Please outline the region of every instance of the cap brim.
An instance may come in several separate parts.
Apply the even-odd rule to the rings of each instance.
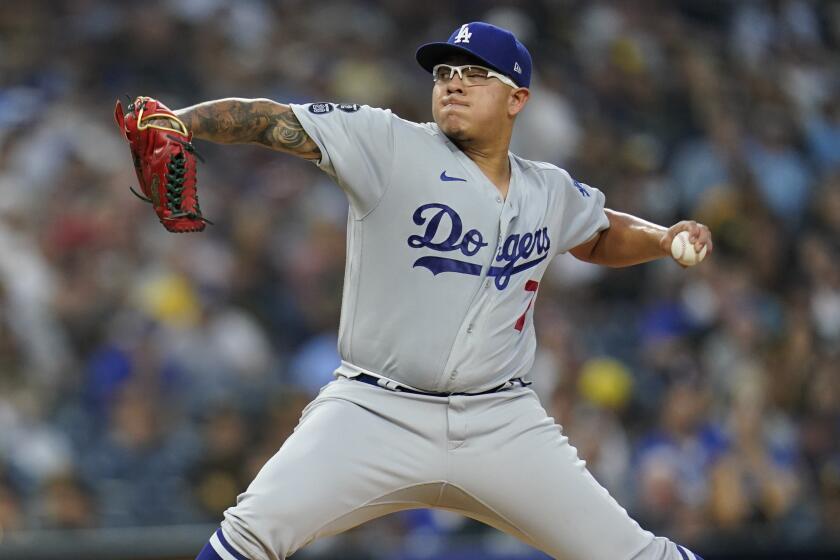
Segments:
[[[448,56],[458,54],[465,54],[480,61],[489,68],[500,72],[504,72],[496,67],[484,58],[477,55],[466,48],[445,42],[435,42],[422,45],[416,52],[416,58],[419,64],[426,70],[431,73],[434,66],[439,63]]]

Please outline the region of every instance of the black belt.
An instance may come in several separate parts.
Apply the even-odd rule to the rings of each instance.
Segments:
[[[371,385],[388,390],[413,394],[438,397],[461,396],[466,395],[471,396],[475,396],[493,393],[509,387],[509,383],[519,384],[520,386],[525,387],[531,384],[531,382],[526,382],[520,378],[515,378],[496,387],[478,393],[458,392],[445,393],[443,392],[428,392],[416,390],[402,386],[397,386],[393,389],[380,385],[378,377],[364,373],[349,378],[355,380]]]

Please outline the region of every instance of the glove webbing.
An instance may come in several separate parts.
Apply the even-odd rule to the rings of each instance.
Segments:
[[[195,211],[185,212],[181,211],[181,194],[184,188],[183,184],[186,179],[185,156],[182,152],[171,156],[167,165],[166,184],[166,206],[173,214],[165,219],[170,220],[183,217],[194,219],[199,219],[208,224],[215,225],[211,221],[201,215],[201,210],[198,200],[195,201]],[[204,162],[203,157],[197,152],[192,144],[171,135],[167,135],[171,139],[179,143],[187,150],[194,154],[200,161]],[[153,200],[135,191],[130,185],[129,189],[132,193],[143,201],[154,204]]]

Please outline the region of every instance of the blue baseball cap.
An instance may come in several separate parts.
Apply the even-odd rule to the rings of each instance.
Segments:
[[[487,66],[509,77],[520,87],[529,87],[530,82],[532,61],[528,50],[510,31],[484,22],[470,22],[462,25],[454,31],[446,42],[435,42],[422,45],[416,52],[416,58],[420,65],[429,72],[449,54],[466,53],[479,59]]]

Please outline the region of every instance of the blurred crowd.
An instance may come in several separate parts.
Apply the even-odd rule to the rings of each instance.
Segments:
[[[561,254],[546,275],[535,314],[540,345],[533,373],[536,390],[597,478],[646,527],[689,543],[761,530],[803,544],[840,527],[840,3],[809,1],[636,1],[532,0],[510,1],[165,0],[145,2],[20,0],[0,3],[0,535],[21,530],[214,522],[295,427],[300,411],[337,366],[336,333],[344,265],[346,199],[314,165],[256,147],[196,145],[208,162],[199,168],[202,209],[216,224],[200,234],[169,235],[127,188],[136,182],[125,144],[113,122],[113,101],[124,94],[155,96],[174,108],[220,97],[265,97],[284,102],[333,101],[388,107],[407,120],[430,121],[431,78],[414,61],[415,47],[445,38],[461,23],[480,19],[511,28],[532,51],[535,73],[531,102],[518,121],[512,151],[530,159],[550,161],[605,192],[608,206],[666,225],[688,218],[708,223],[715,237],[715,254],[700,266],[685,271],[669,260],[617,271],[599,268]],[[410,537],[493,533],[471,521],[419,510],[372,524],[366,531]]]

